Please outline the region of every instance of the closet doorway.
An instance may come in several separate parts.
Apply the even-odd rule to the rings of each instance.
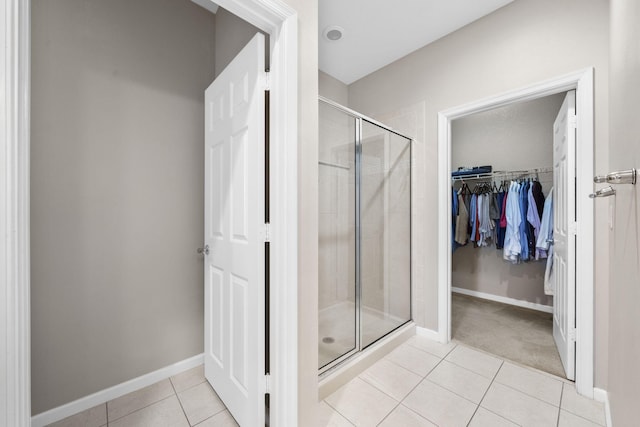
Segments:
[[[554,298],[550,277],[545,281],[547,264],[551,272],[553,256],[549,243],[554,181],[563,179],[554,172],[554,123],[566,98],[574,96],[576,92],[572,91],[517,103],[456,119],[452,123],[452,224],[454,232],[451,274],[452,288],[452,339],[561,377],[573,378],[572,366],[563,367],[558,347],[569,348],[554,341],[553,326],[554,303],[562,299]],[[556,306],[560,319],[564,318],[561,306]],[[474,170],[472,165],[492,165]],[[567,183],[557,182],[561,187]]]
[[[592,70],[590,69],[510,93],[442,112],[439,116],[440,247],[439,332],[441,340],[446,342],[453,338],[509,359],[571,379],[575,378],[579,393],[593,396],[593,205],[588,196],[593,187],[593,113]],[[513,258],[495,245],[498,235],[493,233],[489,224],[500,226],[491,217],[496,215],[495,206],[481,230],[473,230],[475,241],[457,249],[456,237],[463,242],[468,230],[456,236],[452,225],[457,190],[462,188],[462,179],[452,182],[452,174],[467,176],[465,191],[489,194],[511,189],[526,191],[534,182],[546,197],[554,185],[553,198],[557,209],[554,243],[557,255],[553,257],[555,278],[547,282],[556,284],[553,298],[544,293],[545,261],[541,262],[535,244],[529,246],[526,233],[535,231],[523,226],[521,237],[524,243]],[[581,112],[576,122],[566,123],[572,114],[558,114],[568,92],[576,97],[577,110]],[[526,112],[527,108],[540,111],[543,137],[533,135],[538,120]],[[553,122],[563,119],[567,134],[554,137]],[[492,169],[456,172],[459,166],[488,166]],[[477,205],[469,213],[477,218]],[[527,129],[531,136],[513,129]],[[550,334],[555,321],[555,338]],[[461,197],[463,211],[467,207]]]

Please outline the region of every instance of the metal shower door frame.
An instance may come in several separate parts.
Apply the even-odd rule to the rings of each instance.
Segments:
[[[412,242],[412,177],[413,171],[412,158],[412,139],[369,117],[341,105],[329,99],[319,96],[319,101],[343,112],[355,120],[355,141],[354,145],[355,183],[355,302],[354,306],[355,312],[355,330],[357,334],[354,348],[319,369],[319,376],[331,370],[386,336],[412,321],[413,317]],[[362,343],[363,332],[361,315],[362,311],[361,253],[361,195],[362,173],[362,156],[363,122],[367,122],[384,130],[407,139],[409,144],[409,267],[409,305],[410,309],[408,320],[387,333],[379,337],[373,342],[363,348]]]

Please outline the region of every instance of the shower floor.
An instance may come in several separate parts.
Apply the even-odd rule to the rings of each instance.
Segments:
[[[344,301],[323,309],[319,311],[319,338],[318,342],[319,360],[319,368],[327,364],[355,348],[356,344],[355,317],[355,303]],[[393,317],[371,308],[363,306],[361,311],[362,333],[362,340],[363,346],[368,345],[406,322],[406,320]]]

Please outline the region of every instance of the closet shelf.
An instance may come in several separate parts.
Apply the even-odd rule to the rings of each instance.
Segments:
[[[493,171],[493,172],[459,176],[451,176],[452,181],[461,181],[494,179],[499,178],[514,179],[523,178],[534,175],[545,173],[553,173],[553,167],[546,168],[538,168],[526,170],[502,171]]]

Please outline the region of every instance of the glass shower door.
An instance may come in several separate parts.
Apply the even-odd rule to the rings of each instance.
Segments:
[[[360,193],[359,202],[360,257],[359,269],[361,296],[360,320],[361,324],[361,347],[366,347],[411,319],[411,279],[410,275],[411,221],[410,189],[411,177],[410,161],[411,157],[410,139],[404,137],[363,119],[361,127],[361,140],[359,144]]]
[[[320,131],[319,140],[319,240],[318,244],[319,292],[319,370],[358,350],[358,315],[356,299],[356,278],[355,191],[356,179],[355,174],[356,118],[324,102],[319,102]]]

